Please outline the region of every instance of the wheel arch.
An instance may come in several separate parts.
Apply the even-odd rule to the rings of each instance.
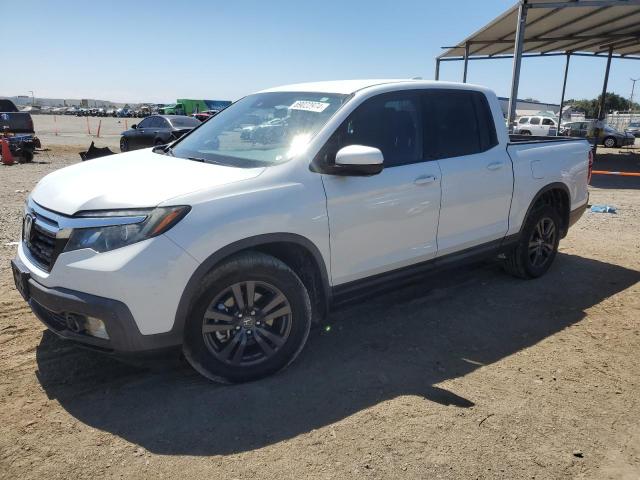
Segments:
[[[569,188],[566,184],[559,182],[555,182],[545,186],[538,191],[531,202],[524,217],[520,232],[521,233],[525,223],[530,214],[541,205],[550,205],[558,211],[562,222],[561,229],[561,238],[565,237],[568,231],[571,205]]]
[[[271,233],[246,238],[230,244],[220,249],[211,255],[201,263],[189,279],[178,304],[172,331],[181,333],[192,306],[201,281],[205,275],[222,262],[234,255],[247,251],[258,251],[275,257],[287,264],[301,279],[308,291],[312,301],[313,315],[312,321],[316,323],[328,312],[331,296],[331,289],[329,283],[329,278],[325,262],[317,246],[307,238],[297,234],[289,233]]]

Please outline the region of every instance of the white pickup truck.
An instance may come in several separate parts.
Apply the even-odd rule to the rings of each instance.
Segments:
[[[274,373],[291,363],[303,348],[313,322],[318,322],[334,304],[456,264],[501,255],[507,271],[521,278],[541,277],[553,263],[560,240],[587,207],[591,155],[589,144],[583,139],[508,137],[498,100],[491,90],[466,84],[405,80],[368,80],[312,83],[275,88],[247,96],[170,145],[116,155],[74,165],[47,175],[33,190],[26,203],[22,238],[13,266],[16,285],[37,316],[56,334],[102,351],[122,354],[180,348],[194,368],[210,379],[229,382],[246,381]],[[249,125],[255,135],[241,135]]]

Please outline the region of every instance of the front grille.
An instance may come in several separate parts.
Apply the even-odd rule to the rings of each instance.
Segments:
[[[37,263],[46,270],[49,272],[54,262],[54,254],[56,242],[56,237],[43,229],[36,224],[34,224],[30,241],[27,243],[27,247],[32,256]]]
[[[33,222],[28,237],[28,239],[23,227],[23,240],[26,248],[30,254],[32,259],[39,267],[48,272],[51,270],[58,256],[63,250],[66,244],[66,239],[59,238],[58,232],[60,228],[52,212],[49,217],[47,211],[38,207],[38,210],[30,209],[27,214],[33,218]]]

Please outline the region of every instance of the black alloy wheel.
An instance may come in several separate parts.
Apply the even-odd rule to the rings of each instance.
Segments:
[[[206,347],[218,360],[227,364],[245,366],[258,364],[272,358],[286,341],[291,331],[291,318],[292,310],[288,300],[278,288],[271,284],[261,281],[246,281],[231,285],[215,297],[205,312],[203,320],[202,333]]]
[[[552,257],[556,243],[557,230],[554,221],[548,217],[542,217],[539,221],[533,231],[529,240],[528,251],[530,261],[532,266],[539,268],[544,266]]]

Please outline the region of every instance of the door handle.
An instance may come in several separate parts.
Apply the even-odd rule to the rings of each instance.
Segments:
[[[430,184],[436,181],[437,177],[433,175],[425,175],[417,177],[413,182],[417,185],[423,185]]]
[[[489,163],[486,168],[493,171],[497,170],[503,167],[504,166],[504,162],[491,162],[493,163]]]

